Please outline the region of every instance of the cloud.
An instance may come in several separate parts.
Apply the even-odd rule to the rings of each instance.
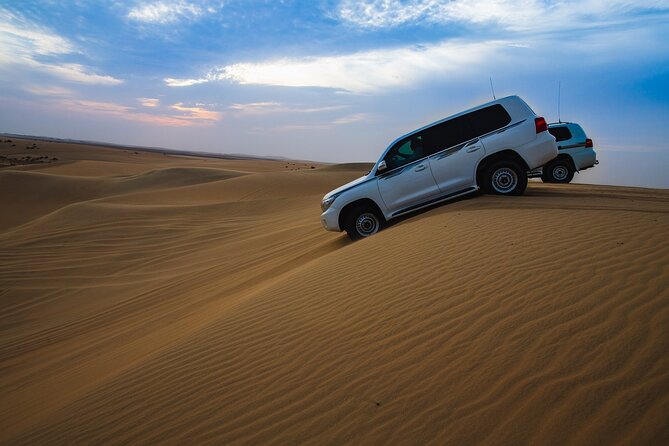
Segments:
[[[74,106],[70,108],[75,108],[78,106],[87,111],[95,113],[96,112],[108,113],[120,115],[129,114],[132,112],[132,108],[123,105],[112,103],[87,100],[71,100],[63,102],[63,104]]]
[[[230,109],[237,112],[247,114],[289,113],[316,113],[337,110],[347,107],[342,105],[338,106],[310,107],[288,106],[278,102],[257,102],[242,104],[237,103],[229,106]]]
[[[209,111],[199,107],[187,107],[180,103],[172,105],[170,109],[182,112],[179,114],[152,114],[144,112],[138,112],[132,107],[116,103],[77,99],[62,99],[50,103],[60,110],[64,109],[75,112],[90,114],[98,114],[113,117],[119,119],[156,125],[178,127],[208,125],[221,118],[220,113]]]
[[[368,115],[364,113],[358,113],[356,114],[348,115],[334,120],[332,123],[336,125],[344,125],[362,121],[368,119]]]
[[[44,64],[38,62],[35,66],[56,75],[61,78],[66,80],[85,84],[106,85],[118,85],[124,83],[124,81],[107,75],[100,75],[90,71],[90,70],[82,65],[70,63],[68,64]]]
[[[171,110],[172,109],[183,113],[177,117],[178,119],[193,120],[216,121],[221,119],[221,113],[219,112],[207,110],[201,107],[188,107],[183,105],[183,103],[178,103],[171,106]]]
[[[409,22],[413,22],[422,19],[432,20],[439,15],[436,10],[441,9],[441,2],[437,1],[413,1],[405,2],[389,0],[361,1],[345,0],[340,3],[338,14],[342,20],[362,27],[367,27],[376,28],[397,26]]]
[[[0,57],[5,60],[17,55],[26,55],[24,54],[48,56],[75,53],[76,51],[73,45],[68,40],[41,27],[27,21],[22,17],[0,8]]]
[[[217,12],[220,7],[220,2],[218,7],[211,6],[208,2],[197,2],[181,0],[142,2],[129,10],[127,17],[134,21],[151,24],[156,24],[160,25],[171,24],[182,21],[196,21],[205,15]]]
[[[70,41],[43,27],[30,22],[21,16],[0,8],[0,62],[4,70],[14,67],[23,67],[33,70],[47,73],[68,81],[87,84],[108,85],[117,85],[123,83],[123,80],[106,75],[97,74],[87,67],[74,63],[60,63],[54,60],[60,56],[67,56],[80,53]]]
[[[212,79],[203,78],[201,79],[182,79],[166,78],[164,80],[167,86],[174,87],[185,87],[203,83],[205,83]]]
[[[506,28],[506,32],[490,31],[501,38],[486,39],[470,32],[467,36],[418,45],[376,49],[337,55],[320,55],[239,62],[213,68],[197,76],[186,78],[166,77],[163,82],[169,87],[185,87],[219,81],[245,85],[328,88],[340,92],[363,94],[416,87],[435,79],[460,80],[479,69],[492,70],[517,70],[522,57],[534,57],[537,64],[555,64],[555,54],[568,54],[570,61],[576,55],[589,57],[591,62],[600,63],[626,57],[652,57],[644,53],[654,53],[655,57],[667,51],[666,39],[657,39],[658,27],[648,27],[647,22],[652,19],[667,29],[665,18],[669,15],[669,3],[665,0],[640,0],[636,2],[621,0],[556,1],[534,0],[481,0],[475,3],[462,0],[395,0],[353,1],[345,0],[339,3],[339,16],[345,20],[361,27],[391,27],[406,23],[466,23],[487,30],[496,25]],[[272,112],[272,107],[249,108],[245,112]],[[551,48],[552,57],[541,48]],[[649,11],[655,12],[650,18]]]
[[[233,104],[229,106],[230,109],[241,112],[255,113],[259,113],[274,112],[282,108],[282,104],[277,102],[254,102],[256,103],[238,104]]]
[[[300,131],[323,130],[331,129],[336,126],[352,124],[352,123],[364,121],[369,119],[369,115],[365,113],[355,113],[357,114],[348,115],[325,122],[308,123],[300,124],[299,123],[293,124],[289,124],[260,129],[256,129],[258,133],[267,133],[268,129],[271,132],[287,132]]]
[[[142,106],[150,108],[154,108],[159,106],[160,100],[156,98],[137,98],[137,100]]]
[[[40,96],[45,96],[68,97],[76,95],[72,90],[58,86],[28,85],[22,88],[23,90],[35,95]]]
[[[331,129],[333,125],[325,123],[327,124],[290,124],[272,127],[266,127],[255,129],[255,133],[273,133],[277,132],[281,133],[285,132],[290,133],[295,132],[317,130],[324,130]]]
[[[642,14],[650,10],[669,12],[669,5],[666,0],[640,0],[636,1],[620,0],[603,1],[599,0],[480,0],[475,2],[468,0],[344,0],[339,3],[336,15],[344,22],[363,28],[388,28],[406,25],[463,23],[468,24],[497,24],[509,30],[527,30],[542,31],[558,29],[578,29],[584,26],[602,25],[608,22],[630,21],[635,19],[634,13]]]
[[[433,44],[367,51],[345,55],[310,57],[273,60],[262,62],[239,63],[215,68],[201,78],[176,80],[172,78],[164,79],[168,86],[186,86],[219,80],[224,80],[244,85],[249,84],[294,87],[318,87],[345,90],[358,93],[365,93],[387,88],[409,87],[430,77],[461,74],[477,63],[485,59],[510,43],[502,41],[470,42],[442,42]]]

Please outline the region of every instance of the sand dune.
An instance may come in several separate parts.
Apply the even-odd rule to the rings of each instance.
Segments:
[[[611,444],[668,444],[669,436],[669,192],[662,190],[532,183],[525,196],[509,198],[477,196],[438,207],[402,220],[371,238],[352,244],[344,235],[325,232],[319,224],[319,200],[325,192],[364,173],[368,165],[328,166],[282,161],[206,159],[51,143],[39,148],[60,161],[42,165],[17,166],[0,170],[0,198],[4,211],[0,223],[0,442],[8,444]]]

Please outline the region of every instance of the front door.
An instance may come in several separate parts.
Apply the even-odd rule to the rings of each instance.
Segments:
[[[381,196],[389,211],[393,214],[421,204],[438,195],[439,190],[431,171],[429,162],[422,144],[420,135],[415,135],[401,141],[391,148],[385,158],[387,169],[378,174],[378,185]]]

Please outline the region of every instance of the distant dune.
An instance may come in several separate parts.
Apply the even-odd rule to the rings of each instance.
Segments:
[[[371,238],[352,244],[345,235],[326,232],[319,226],[320,200],[325,192],[365,173],[369,164],[326,165],[282,160],[215,159],[36,140],[37,149],[1,139],[0,156],[48,156],[49,162],[0,167],[0,443],[16,445],[90,444],[484,444],[495,445],[607,444],[669,445],[669,191],[585,185],[546,185],[533,181],[523,197],[477,196],[441,206],[404,219]]]
[[[344,163],[342,164],[338,164],[328,165],[320,168],[319,170],[323,171],[334,172],[339,172],[354,171],[360,173],[360,172],[364,173],[370,170],[374,167],[374,163]]]

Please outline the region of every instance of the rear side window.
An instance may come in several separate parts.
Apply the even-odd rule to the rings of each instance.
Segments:
[[[496,104],[473,112],[466,115],[470,121],[476,135],[476,136],[480,136],[501,128],[507,125],[511,122],[511,117],[501,104]]]
[[[427,129],[422,132],[426,147],[429,154],[435,153],[439,151],[459,144],[475,137],[466,115],[457,117]]]
[[[511,118],[507,111],[499,104],[496,104],[491,106],[457,117],[427,129],[422,132],[426,148],[429,154],[432,154],[445,149],[451,147],[499,129],[507,125],[511,122]]]
[[[554,136],[556,138],[556,142],[564,141],[572,138],[572,135],[570,131],[567,127],[553,127],[548,129],[550,134]]]

